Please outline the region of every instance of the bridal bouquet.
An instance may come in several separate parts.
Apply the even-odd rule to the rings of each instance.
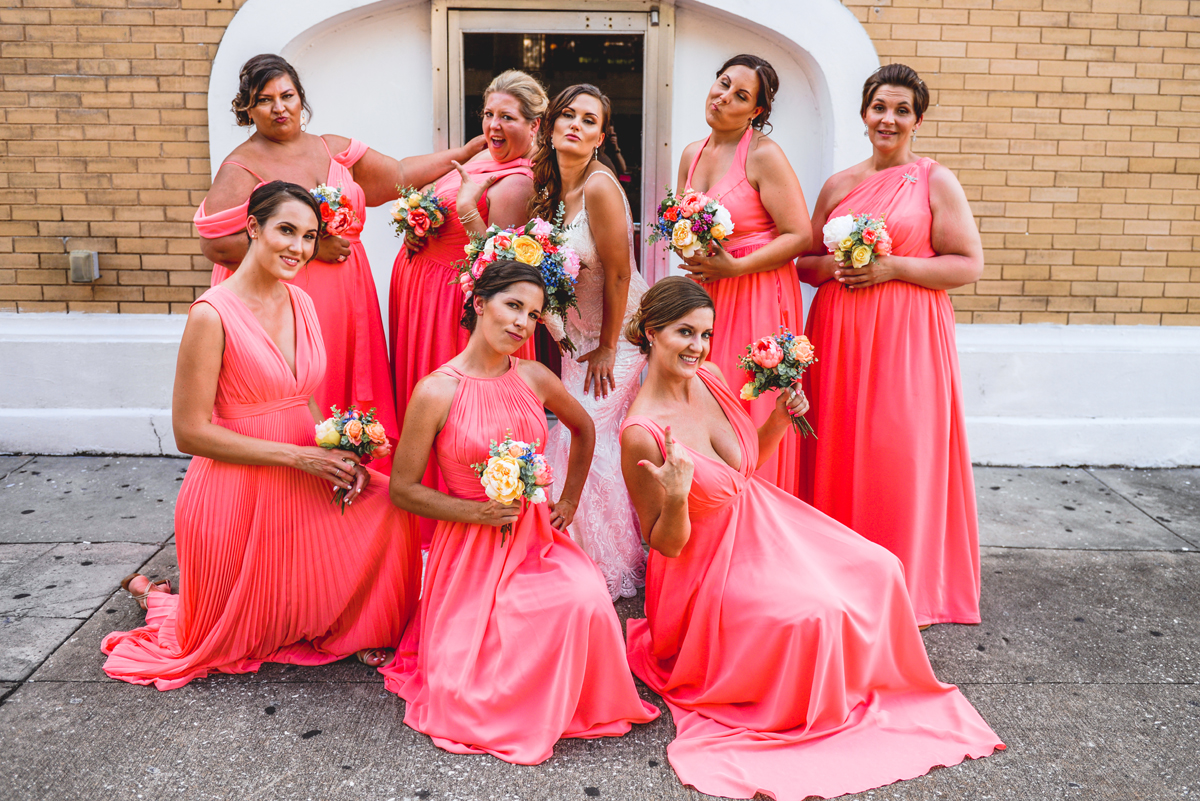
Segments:
[[[390,209],[396,235],[403,238],[405,247],[412,253],[416,253],[426,242],[428,236],[443,224],[449,212],[447,207],[431,188],[423,192],[411,187],[398,187],[399,197]]]
[[[567,240],[563,224],[564,206],[560,204],[553,223],[535,217],[522,226],[505,229],[492,225],[482,235],[472,235],[471,240],[465,247],[466,258],[455,265],[459,272],[459,283],[464,293],[469,295],[473,290],[474,282],[488,265],[500,259],[513,260],[539,268],[546,286],[546,301],[542,316],[555,315],[564,319],[567,311],[577,305],[574,287],[580,270],[580,261],[577,253],[565,244]],[[569,350],[575,350],[574,344],[564,335],[562,343]]]
[[[890,254],[892,245],[883,217],[875,218],[865,214],[856,216],[852,213],[829,220],[823,228],[823,241],[829,252],[833,254],[838,265],[844,266],[848,263],[854,268],[861,268],[875,261],[877,256]]]
[[[548,500],[544,487],[554,482],[552,471],[543,454],[535,452],[540,442],[529,443],[513,440],[509,431],[501,443],[491,440],[488,461],[471,465],[479,477],[488,498],[507,506],[520,499],[525,499],[532,503],[543,503]],[[503,545],[507,534],[511,532],[511,523],[501,527]]]
[[[699,248],[709,253],[711,243],[724,241],[734,232],[734,225],[727,209],[715,200],[690,188],[678,197],[668,186],[666,198],[660,202],[657,217],[648,240],[652,243],[661,239],[667,240],[671,248],[685,258],[691,258]]]
[[[310,192],[317,201],[320,207],[321,225],[326,233],[341,236],[348,232],[358,219],[352,207],[342,199],[343,191],[341,187],[331,187],[322,183]]]
[[[384,426],[375,419],[374,407],[366,415],[352,406],[344,414],[336,405],[331,407],[332,416],[316,425],[315,434],[316,444],[327,449],[341,449],[357,454],[364,465],[374,457],[385,457],[391,453],[391,447]],[[346,504],[346,490],[338,488],[330,503],[340,502],[343,515]]]
[[[817,361],[813,347],[805,335],[796,336],[782,326],[779,334],[765,337],[747,346],[747,354],[739,359],[739,366],[751,373],[753,378],[741,388],[740,398],[747,401],[755,400],[764,392],[771,389],[790,390],[800,379],[805,369]],[[815,435],[814,430],[802,415],[792,418],[792,422],[802,436]]]

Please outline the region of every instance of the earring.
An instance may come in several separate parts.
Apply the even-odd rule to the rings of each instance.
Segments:
[[[306,131],[307,124],[307,120],[306,115],[302,112],[301,119],[301,123],[300,128],[302,132]]]
[[[869,137],[869,131],[868,126],[864,125],[863,136],[865,137]]]
[[[598,157],[599,152],[599,148],[598,146],[594,149],[593,158],[594,160],[599,158]]]

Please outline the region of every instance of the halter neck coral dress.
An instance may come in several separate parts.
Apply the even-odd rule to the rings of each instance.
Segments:
[[[739,389],[750,377],[736,362],[747,353],[745,347],[761,337],[778,333],[781,325],[799,334],[803,326],[802,296],[792,261],[749,275],[722,279],[703,285],[715,302],[716,322],[709,359],[720,369],[732,387]],[[759,193],[748,181],[745,169],[754,130],[749,127],[738,145],[732,165],[726,174],[704,193],[726,206],[734,223],[734,232],[726,244],[726,249],[734,259],[744,256],[768,244],[778,236],[774,221],[762,204]],[[789,428],[777,452],[757,470],[760,476],[790,493],[798,494],[797,466],[798,460],[797,434]],[[753,401],[738,401],[757,425],[761,425],[774,409],[775,393],[768,393]],[[692,187],[692,177],[710,136],[697,152],[688,170],[687,185]]]
[[[365,218],[365,194],[353,178],[350,169],[369,149],[364,143],[352,139],[346,150],[331,157],[325,184],[343,189],[343,200],[349,202],[358,220],[344,238],[349,239],[351,252],[342,264],[311,260],[290,283],[305,290],[316,309],[328,364],[324,379],[314,394],[321,413],[328,415],[331,406],[336,404],[343,410],[354,404],[365,412],[375,407],[377,420],[383,424],[394,445],[399,435],[399,423],[396,417],[387,349],[376,287],[360,236]],[[248,198],[243,204],[208,215],[202,201],[193,219],[200,237],[213,239],[245,231],[249,202]],[[215,287],[233,273],[221,264],[214,264],[211,282]],[[372,466],[385,475],[390,475],[391,457],[375,460]],[[241,167],[264,183],[264,179],[242,164],[226,162]],[[328,152],[328,146],[323,137],[318,137]]]
[[[640,700],[625,658],[620,626],[601,573],[569,536],[551,526],[547,504],[526,504],[503,545],[499,527],[438,521],[429,553],[420,607],[391,664],[381,669],[388,689],[406,699],[405,724],[430,736],[438,747],[456,753],[488,753],[514,764],[537,764],[549,758],[558,739],[618,736],[659,716],[657,708]],[[514,439],[546,442],[547,430],[542,402],[519,375],[515,357],[507,373],[495,378],[471,377],[447,365],[440,368],[460,381],[446,422],[435,443],[435,453],[451,495],[481,502],[487,499],[471,464],[487,460],[489,443],[511,429]]]
[[[413,520],[389,502],[386,476],[376,473],[363,493],[342,513],[330,503],[332,484],[292,467],[232,464],[198,456],[192,459],[176,502],[175,525],[180,573],[180,594],[150,593],[145,627],[104,637],[101,649],[109,655],[103,669],[112,678],[169,690],[211,673],[255,673],[264,661],[319,666],[367,648],[390,647],[398,640],[416,605],[421,565]],[[314,306],[302,290],[288,286],[295,317],[295,374],[251,311],[233,292],[218,284],[195,302],[208,304],[220,314],[225,334],[225,346],[214,408],[214,422],[241,435],[313,447],[315,426],[307,401],[320,384],[326,360]]]
[[[646,580],[646,620],[628,620],[628,656],[633,672],[666,701],[678,731],[666,754],[681,781],[711,795],[747,799],[761,791],[777,801],[799,801],[813,795],[825,798],[860,792],[992,753],[1003,744],[959,691],[934,677],[906,594],[900,562],[891,554],[765,480],[753,467],[759,455],[756,427],[724,384],[702,367],[698,378],[721,406],[740,443],[741,463],[737,468],[690,449],[694,472],[688,502],[692,536],[676,559],[651,551]],[[642,426],[664,447],[664,429],[646,416],[629,416],[622,427]]]
[[[465,258],[464,249],[470,237],[459,221],[456,204],[461,177],[457,170],[451,170],[434,184],[435,192],[449,210],[442,225],[429,235],[423,248],[414,254],[402,245],[394,263],[389,296],[389,332],[397,419],[403,423],[409,400],[418,381],[462,351],[470,334],[460,324],[465,300],[454,265]],[[500,163],[490,158],[481,158],[462,165],[466,172],[480,182],[493,174],[499,179],[518,174],[533,177],[529,159],[522,158]],[[446,484],[440,480],[438,465],[431,459],[423,484],[446,493]],[[421,519],[422,547],[429,548],[435,522]],[[520,358],[535,359],[532,339],[515,354]],[[485,224],[489,221],[486,189],[477,208]]]
[[[822,511],[896,554],[904,565],[906,582],[919,623],[979,623],[980,563],[975,493],[962,404],[953,310],[946,292],[894,280],[852,291],[832,280],[821,285],[811,307],[807,333],[820,358],[805,374],[805,388],[812,406],[807,415],[819,438],[806,440],[802,471],[802,496]],[[917,162],[880,171],[853,189],[829,215],[859,214],[884,215],[895,255],[932,258],[929,177],[937,163],[924,157]]]

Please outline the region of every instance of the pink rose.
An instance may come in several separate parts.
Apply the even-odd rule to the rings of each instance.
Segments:
[[[890,237],[885,230],[879,234],[874,247],[877,254],[886,256],[890,254],[892,249],[892,242]]]
[[[431,226],[432,222],[428,214],[422,209],[418,207],[410,210],[407,218],[408,224],[418,237],[424,237]]]
[[[540,218],[535,218],[533,221],[534,225],[532,231],[535,237],[541,238],[550,236],[553,230],[552,224]]]
[[[752,346],[750,356],[754,363],[765,369],[771,369],[777,366],[783,359],[784,355],[782,350],[773,337],[763,337]]]
[[[864,244],[872,244],[876,241],[877,235],[876,230],[870,227],[865,227],[861,234],[861,237]]]
[[[512,235],[507,232],[502,232],[497,234],[492,238],[493,248],[502,250],[511,248],[512,244]]]
[[[332,218],[327,225],[328,232],[340,236],[350,231],[357,218],[352,208],[348,205],[343,205],[334,212]]]
[[[378,444],[374,449],[372,455],[378,458],[384,458],[390,455],[392,449],[390,442],[385,439],[383,442]]]
[[[688,193],[681,201],[680,206],[682,213],[686,216],[690,217],[700,212],[708,202],[708,198],[698,193]]]
[[[565,248],[563,251],[563,267],[565,272],[574,280],[578,277],[580,270],[580,260],[578,255],[572,248]]]

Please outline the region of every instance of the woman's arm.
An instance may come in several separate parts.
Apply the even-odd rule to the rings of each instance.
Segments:
[[[794,392],[778,391],[775,408],[765,421],[757,430],[759,449],[759,458],[755,468],[761,467],[775,452],[792,422],[791,417],[806,414],[810,404],[802,391],[797,384]],[[705,369],[715,376],[729,389],[729,385],[719,368],[713,362],[705,362]]]
[[[694,466],[686,451],[673,441],[669,426],[665,432],[665,458],[652,434],[641,426],[631,425],[621,433],[621,465],[623,477],[638,517],[643,538],[650,547],[669,558],[677,557],[689,541],[691,530],[688,501]]]
[[[591,182],[592,190],[584,194],[588,225],[594,241],[604,278],[602,318],[598,347],[576,358],[579,363],[588,363],[583,392],[593,391],[597,397],[605,397],[616,386],[613,373],[618,342],[628,299],[628,292],[633,266],[630,259],[630,245],[623,193],[614,181],[604,179]]]
[[[559,379],[549,369],[537,362],[522,359],[518,367],[522,377],[536,392],[546,408],[556,416],[560,424],[567,427],[572,435],[568,459],[567,474],[561,485],[562,489],[557,502],[551,505],[551,524],[560,530],[565,529],[573,520],[592,461],[595,443],[595,430],[593,421],[578,401],[569,394]]]
[[[204,200],[204,211],[208,215],[227,210],[246,202],[258,182],[257,178],[243,168],[227,163],[221,165],[210,189]],[[212,239],[201,237],[201,250],[206,259],[235,271],[248,251],[249,241],[245,231],[241,230],[236,233]]]
[[[811,235],[809,248],[796,261],[797,272],[799,280],[813,286],[817,286],[833,278],[835,271],[839,268],[833,257],[824,245],[823,229],[832,211],[848,191],[843,172],[828,179],[820,192],[811,222]]]
[[[465,162],[486,147],[484,136],[479,135],[463,146],[424,155],[413,156],[397,159],[370,149],[351,167],[352,178],[363,188],[368,208],[397,199],[399,187],[410,186],[420,188],[434,181],[454,169],[453,161]],[[343,137],[326,135],[331,151],[339,154],[349,146],[349,140]]]

